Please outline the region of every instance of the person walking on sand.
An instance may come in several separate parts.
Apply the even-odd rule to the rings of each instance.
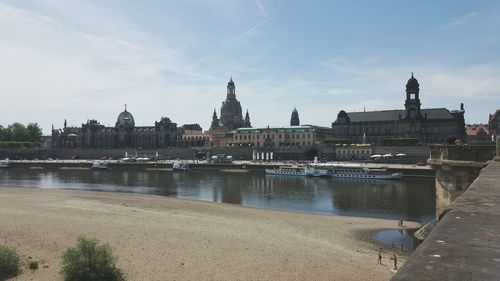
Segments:
[[[378,264],[382,264],[382,255],[380,251],[378,253]]]
[[[394,255],[389,259],[393,260],[394,264],[393,270],[397,270],[398,269],[397,266],[397,259],[396,255]]]

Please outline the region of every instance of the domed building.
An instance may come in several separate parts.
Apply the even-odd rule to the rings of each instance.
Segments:
[[[181,128],[177,128],[177,124],[172,122],[168,117],[161,117],[160,121],[155,122],[153,126],[136,126],[134,118],[131,112],[125,107],[124,111],[119,114],[114,127],[107,127],[101,124],[96,120],[89,120],[80,127],[67,127],[66,122],[63,129],[52,129],[53,148],[106,148],[110,149],[123,148],[164,148],[182,146],[195,146],[204,145],[209,139],[192,139],[184,138],[185,130]]]
[[[210,129],[212,131],[220,130],[227,132],[239,128],[247,128],[251,127],[250,117],[247,109],[245,119],[243,119],[241,103],[236,99],[235,85],[231,77],[227,85],[227,91],[226,100],[222,102],[222,105],[220,111],[220,118],[217,118],[217,114],[214,108],[212,119],[212,123]]]
[[[392,142],[402,138],[422,143],[446,143],[448,139],[457,138],[465,141],[465,131],[464,108],[462,103],[460,109],[451,111],[445,108],[435,108],[421,109],[420,92],[419,83],[412,73],[406,84],[406,98],[403,110],[389,110],[354,112],[346,112],[342,110],[338,113],[337,118],[332,124],[334,138],[351,140],[355,143],[362,143],[364,139],[367,143],[378,144]]]
[[[131,113],[127,111],[127,109],[125,106],[125,110],[118,115],[117,121],[115,125],[116,128],[131,128],[135,127],[135,122],[133,117]]]

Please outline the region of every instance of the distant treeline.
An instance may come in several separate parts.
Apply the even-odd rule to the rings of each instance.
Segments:
[[[37,123],[30,123],[26,126],[20,123],[16,122],[6,127],[0,126],[0,148],[31,148],[39,146],[41,140],[42,132],[40,128]]]

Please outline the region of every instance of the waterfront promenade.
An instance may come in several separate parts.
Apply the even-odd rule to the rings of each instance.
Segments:
[[[78,236],[84,234],[94,236],[104,242],[109,242],[119,259],[118,264],[125,272],[129,280],[388,280],[392,274],[388,257],[393,254],[391,247],[383,249],[383,265],[377,265],[377,251],[380,246],[370,239],[370,233],[376,230],[396,228],[397,221],[365,218],[331,216],[270,210],[135,194],[3,187],[0,192],[0,243],[16,247],[23,257],[30,256],[41,262],[40,269],[33,272],[26,270],[15,280],[59,280],[60,258],[65,248],[75,243]],[[400,263],[406,258],[397,250]],[[415,223],[407,223],[408,227],[417,227]]]
[[[151,169],[162,169],[167,170],[171,169],[174,162],[179,162],[188,163],[191,170],[212,171],[227,171],[250,172],[264,172],[265,169],[277,167],[284,165],[301,165],[310,164],[313,162],[275,161],[260,162],[250,161],[235,161],[229,164],[221,163],[210,163],[204,160],[169,160],[147,161],[135,161],[135,162],[116,160],[102,160],[109,164],[109,167],[120,169],[140,169],[144,170]],[[90,169],[94,160],[87,160],[80,159],[76,160],[10,160],[12,168],[44,169]],[[384,167],[392,171],[402,172],[403,176],[434,177],[434,171],[428,166],[419,166],[415,164],[372,163],[352,162],[329,162],[327,163],[320,163],[320,165],[342,165],[359,167],[376,168]]]

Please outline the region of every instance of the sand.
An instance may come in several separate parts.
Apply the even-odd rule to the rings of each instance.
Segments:
[[[39,269],[33,272],[24,267],[20,275],[12,280],[60,280],[61,256],[67,247],[75,244],[80,235],[92,236],[111,245],[114,253],[118,258],[118,265],[126,274],[128,280],[387,280],[393,275],[388,257],[393,254],[392,249],[385,247],[383,251],[384,265],[377,265],[377,251],[381,246],[373,242],[367,234],[378,229],[396,228],[397,221],[288,212],[146,195],[104,192],[1,187],[0,192],[0,243],[15,247],[24,258],[30,257],[41,262]],[[404,261],[404,253],[393,252],[398,255],[400,266]],[[406,222],[407,227],[418,225]]]

